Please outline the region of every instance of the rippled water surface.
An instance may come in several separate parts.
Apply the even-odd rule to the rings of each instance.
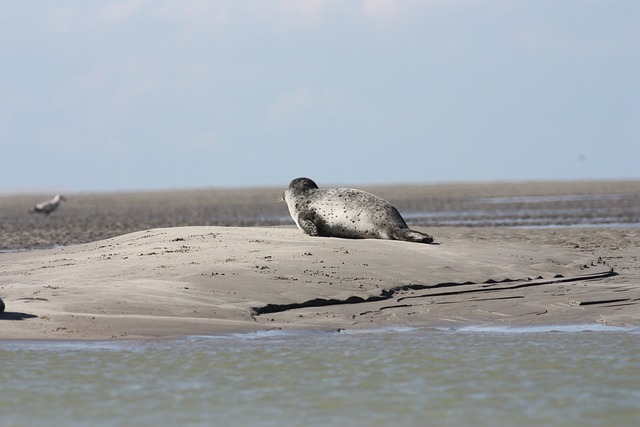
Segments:
[[[640,426],[640,330],[591,326],[566,328],[469,328],[457,330],[403,329],[325,333],[297,332],[185,338],[171,341],[52,342],[0,341],[0,426],[50,425],[115,426],[303,425],[396,426],[460,425]]]

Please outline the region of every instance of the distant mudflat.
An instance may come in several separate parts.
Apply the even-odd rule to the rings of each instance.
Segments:
[[[212,189],[145,192],[78,194],[66,193],[67,201],[55,212],[46,218],[28,214],[36,202],[49,198],[51,194],[10,195],[0,196],[0,250],[12,250],[28,248],[41,248],[89,242],[133,232],[155,228],[185,226],[268,226],[293,224],[285,203],[279,200],[288,182],[280,188]],[[397,207],[410,225],[418,225],[432,228],[442,226],[479,227],[566,227],[579,226],[640,227],[640,181],[581,181],[577,182],[531,182],[464,184],[396,185],[359,187],[385,198]],[[335,186],[329,183],[317,182],[321,188]]]

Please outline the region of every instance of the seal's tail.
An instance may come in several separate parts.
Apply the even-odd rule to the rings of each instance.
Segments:
[[[432,244],[434,240],[432,236],[425,234],[421,232],[406,228],[407,229],[400,229],[395,233],[394,238],[398,240],[420,243]]]

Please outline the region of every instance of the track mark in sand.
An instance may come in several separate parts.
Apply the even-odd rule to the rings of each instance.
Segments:
[[[447,296],[499,291],[519,289],[529,287],[587,280],[599,279],[618,275],[612,269],[604,272],[567,277],[560,277],[547,280],[545,279],[539,279],[524,281],[508,281],[513,285],[507,285],[477,288],[473,287],[469,289],[430,293],[399,298],[398,302],[407,299],[441,296]],[[433,287],[426,286],[422,289],[432,289]],[[472,283],[470,285],[477,285]],[[468,283],[463,284],[468,285]]]
[[[369,302],[374,302],[388,299],[388,297],[378,296],[373,296],[366,298],[356,296],[352,296],[343,300],[339,299],[330,299],[318,298],[301,303],[279,304],[270,304],[260,307],[253,307],[252,310],[254,315],[258,315],[282,312],[292,310],[303,308],[328,306],[332,305],[353,304],[357,304]]]
[[[523,295],[518,295],[516,296],[497,297],[487,298],[481,298],[471,299],[468,301],[492,301],[501,300],[518,299],[522,299],[526,297]]]
[[[379,309],[379,311],[391,309],[404,308],[414,307],[413,306],[412,304],[399,304],[401,305],[396,305],[384,306]]]
[[[585,306],[590,305],[609,304],[623,302],[631,301],[631,298],[619,298],[617,299],[592,300],[582,301],[574,300],[570,300],[569,304],[573,306]]]
[[[405,300],[414,299],[461,295],[467,295],[480,293],[487,294],[500,291],[507,291],[529,287],[605,278],[617,275],[612,269],[600,272],[569,277],[557,276],[552,279],[546,279],[540,278],[532,280],[527,279],[519,280],[506,279],[501,281],[490,280],[483,283],[466,282],[460,283],[444,283],[433,285],[419,285],[413,284],[400,286],[390,289],[383,289],[379,295],[366,297],[352,296],[345,299],[318,298],[298,303],[278,304],[269,303],[260,307],[252,307],[253,316],[256,316],[305,308],[349,304],[361,304],[389,300],[395,297],[398,293],[411,290],[426,290],[448,288],[455,288],[451,290],[400,297],[395,300],[399,303]],[[470,299],[468,302],[486,300],[514,299],[523,297],[517,294],[517,296],[491,297],[480,299]],[[411,307],[409,303],[385,307],[385,309],[400,307]]]

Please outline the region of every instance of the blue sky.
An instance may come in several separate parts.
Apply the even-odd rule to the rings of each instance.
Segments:
[[[0,192],[43,190],[57,192],[286,185],[293,177],[308,176],[322,184],[422,183],[544,179],[640,179],[640,2],[616,0],[492,0],[336,0],[210,1],[194,0],[50,1],[0,1]]]

